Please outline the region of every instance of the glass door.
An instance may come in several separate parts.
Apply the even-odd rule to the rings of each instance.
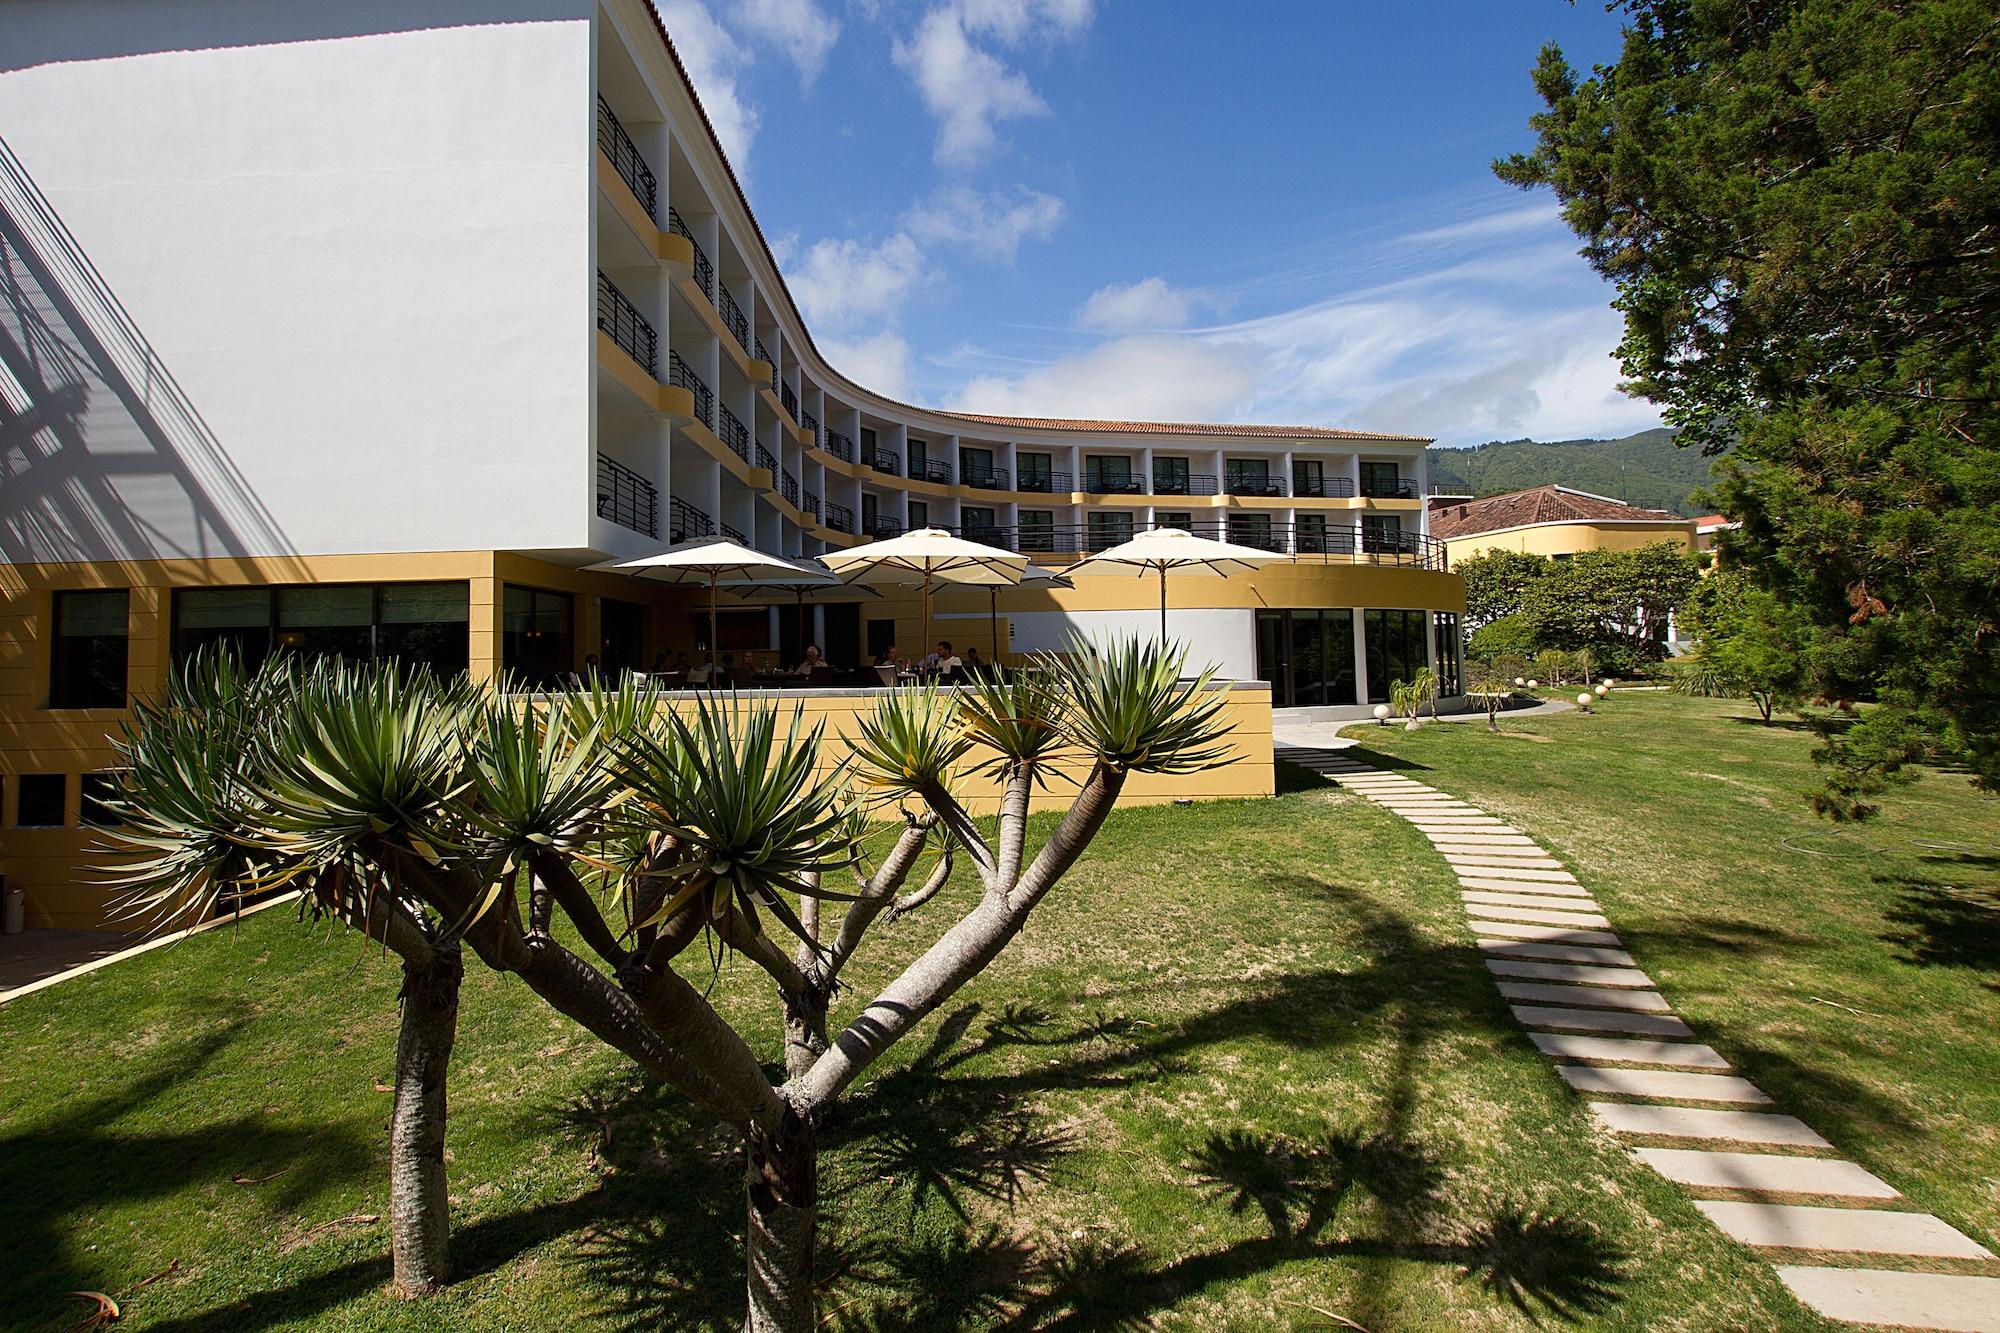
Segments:
[[[1190,460],[1185,457],[1156,457],[1153,461],[1153,493],[1161,495],[1186,495],[1190,493]]]

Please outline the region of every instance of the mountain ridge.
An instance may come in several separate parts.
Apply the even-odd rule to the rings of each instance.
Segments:
[[[1662,427],[1614,438],[1544,441],[1522,438],[1459,448],[1432,446],[1427,452],[1430,487],[1435,492],[1460,492],[1483,496],[1553,484],[1688,516],[1697,516],[1710,511],[1692,500],[1693,492],[1708,484],[1712,458],[1674,444],[1677,431]]]

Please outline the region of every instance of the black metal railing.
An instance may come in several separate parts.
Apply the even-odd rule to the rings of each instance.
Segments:
[[[817,524],[821,518],[821,497],[810,491],[805,491],[799,506],[800,510]]]
[[[989,466],[973,466],[961,465],[961,482],[967,486],[978,489],[1003,490],[1011,490],[1010,475],[1008,470]]]
[[[878,540],[892,538],[901,534],[905,530],[899,521],[889,518],[879,517],[867,522],[867,535]]]
[[[724,403],[720,408],[720,436],[736,455],[747,463],[750,458],[750,433],[744,422]]]
[[[758,443],[755,447],[755,459],[757,467],[771,472],[775,475],[778,470],[777,461],[764,445]]]
[[[657,378],[658,362],[658,334],[630,300],[599,270],[597,277],[597,326],[650,375]]]
[[[747,318],[737,302],[725,285],[720,285],[718,311],[732,335],[747,353],[750,349],[749,326]]]
[[[1408,478],[1399,478],[1392,481],[1363,479],[1360,489],[1361,496],[1365,498],[1389,498],[1412,499],[1421,498],[1416,482]]]
[[[1294,478],[1293,493],[1296,497],[1311,498],[1342,498],[1355,496],[1355,484],[1352,479],[1341,477],[1322,477],[1316,478]]]
[[[820,424],[817,418],[810,413],[804,413],[800,419],[800,424],[812,438],[812,444],[816,447],[821,447],[823,438]]]
[[[949,464],[941,461],[927,461],[909,464],[908,474],[911,478],[949,485],[952,478],[952,470]]]
[[[861,461],[875,470],[894,476],[900,476],[902,471],[901,461],[893,454],[879,448],[871,449],[863,447]]]
[[[695,373],[677,351],[669,351],[669,383],[690,391],[693,397],[696,417],[713,431],[715,425],[714,398],[712,391]]]
[[[1096,475],[1086,474],[1084,482],[1084,492],[1094,494],[1146,494],[1146,482],[1143,477],[1132,475]]]
[[[658,194],[657,178],[603,96],[597,97],[597,133],[598,145],[636,197],[644,206],[648,217],[657,222]]]
[[[780,383],[779,388],[780,398],[786,412],[796,423],[799,419],[800,415],[799,401],[796,392],[787,384]]]
[[[851,534],[853,530],[853,512],[850,507],[829,501],[825,505],[825,521],[827,526],[836,531]]]
[[[710,516],[679,497],[672,497],[669,502],[670,542],[676,543],[697,538],[714,535],[714,524]]]
[[[854,442],[847,436],[839,432],[827,429],[824,434],[822,448],[844,461],[852,463],[854,459]]]
[[[1022,474],[1016,481],[1014,488],[1017,492],[1036,493],[1071,493],[1072,477],[1068,472],[1052,471],[1041,475]]]
[[[1150,492],[1155,495],[1172,496],[1201,496],[1217,494],[1217,478],[1211,474],[1163,475],[1156,472]]]
[[[799,508],[800,492],[798,478],[789,470],[780,470],[780,492],[785,501],[789,503],[795,508]]]
[[[597,515],[654,539],[658,536],[658,491],[651,481],[632,469],[600,453],[597,459]]]
[[[698,285],[712,303],[715,299],[716,283],[714,266],[699,243],[676,210],[669,208],[669,229],[672,233],[683,237],[689,241],[693,257],[693,273]]]
[[[1288,486],[1284,478],[1266,475],[1240,474],[1224,476],[1224,490],[1227,495],[1238,496],[1281,497],[1288,494]]]
[[[755,339],[753,349],[754,358],[765,362],[772,367],[770,375],[772,389],[775,393],[779,383],[776,360],[770,354],[760,339]]]
[[[1136,521],[1131,524],[1065,525],[963,525],[952,530],[971,540],[1024,553],[1076,554],[1098,552],[1150,529],[1174,527],[1215,539],[1260,549],[1308,563],[1360,563],[1430,569],[1446,568],[1443,543],[1418,533],[1363,534],[1350,527],[1333,528],[1278,521],[1267,523],[1247,522],[1239,515],[1232,520],[1207,520],[1167,523]]]
[[[742,531],[725,522],[718,525],[721,533],[725,536],[741,544],[748,545],[748,538]]]

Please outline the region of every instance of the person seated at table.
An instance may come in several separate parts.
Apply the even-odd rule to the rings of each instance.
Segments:
[[[984,664],[975,646],[969,646],[965,653],[963,666],[967,672],[977,671],[983,668]]]
[[[953,674],[963,669],[964,662],[953,650],[949,641],[939,641],[936,650],[924,659],[923,669],[928,672],[936,672],[942,674]]]
[[[876,660],[875,665],[879,667],[893,667],[899,670],[905,669],[908,665],[901,656],[896,646],[892,644]]]
[[[814,644],[806,647],[803,658],[797,667],[787,674],[800,677],[810,677],[815,669],[825,665],[820,648]]]

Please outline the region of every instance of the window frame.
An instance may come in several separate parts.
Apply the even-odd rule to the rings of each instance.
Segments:
[[[98,709],[122,710],[129,705],[131,588],[60,589],[52,594],[49,613],[48,709],[71,711]],[[108,598],[116,596],[123,606],[122,629],[118,634],[69,635],[64,632],[65,607],[85,598]],[[115,702],[107,684],[96,679],[97,645],[114,641],[119,645],[115,670],[117,681]],[[108,687],[100,694],[93,692],[100,683]]]

